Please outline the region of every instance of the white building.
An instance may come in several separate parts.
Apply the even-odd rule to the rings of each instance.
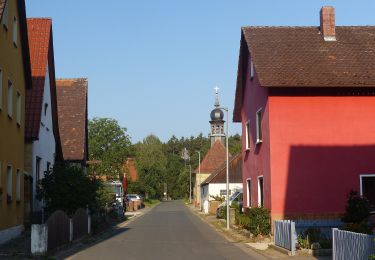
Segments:
[[[207,178],[201,185],[201,205],[203,205],[203,210],[205,213],[209,212],[210,201],[214,200],[213,197],[217,196],[222,197],[222,196],[226,197],[226,162],[224,162],[221,167],[220,167]],[[242,165],[241,160],[242,156],[241,152],[230,159],[229,164],[229,194],[231,195],[234,191],[238,190],[242,190],[243,186],[242,179]]]
[[[60,160],[62,156],[58,127],[55,74],[54,65],[52,34],[52,24],[51,19],[38,18],[27,20],[33,85],[26,93],[25,130],[26,143],[25,148],[25,198],[25,222],[29,221],[30,212],[38,212],[42,210],[43,203],[36,198],[40,182],[43,179],[46,172],[52,169],[56,159]]]

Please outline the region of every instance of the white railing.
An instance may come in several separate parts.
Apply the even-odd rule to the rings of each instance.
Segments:
[[[333,250],[333,260],[347,260],[345,259],[356,260],[369,259],[370,255],[375,253],[375,244],[374,240],[375,236],[345,231],[334,228],[333,230],[332,228],[333,246],[332,244]]]
[[[297,235],[295,227],[295,222],[288,220],[278,220],[274,221],[274,243],[275,245],[291,251],[291,255],[295,254],[296,247]]]

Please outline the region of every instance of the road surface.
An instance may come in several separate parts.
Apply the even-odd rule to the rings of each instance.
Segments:
[[[228,241],[211,227],[197,216],[186,206],[182,202],[176,201],[163,202],[146,214],[136,219],[130,223],[122,230],[104,240],[85,249],[69,257],[69,259],[151,259],[155,260],[160,259],[164,260],[169,259],[173,260],[184,259],[265,259],[249,249],[246,252],[236,245]]]

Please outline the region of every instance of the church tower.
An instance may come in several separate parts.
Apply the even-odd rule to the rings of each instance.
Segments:
[[[224,118],[224,114],[220,107],[218,92],[219,88],[215,86],[215,105],[214,103],[215,108],[211,111],[210,117],[211,119],[210,123],[211,127],[211,132],[209,135],[211,142],[211,148],[218,139],[222,144],[224,146],[225,146],[225,142],[224,123],[225,123]]]

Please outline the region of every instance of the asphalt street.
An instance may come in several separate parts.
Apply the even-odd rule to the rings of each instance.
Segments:
[[[169,259],[173,260],[182,259],[264,259],[263,257],[254,252],[249,249],[245,250],[233,243],[228,241],[211,227],[197,216],[186,206],[181,202],[175,201],[161,203],[146,214],[132,221],[121,231],[103,241],[93,245],[69,257],[69,259],[161,259]]]

